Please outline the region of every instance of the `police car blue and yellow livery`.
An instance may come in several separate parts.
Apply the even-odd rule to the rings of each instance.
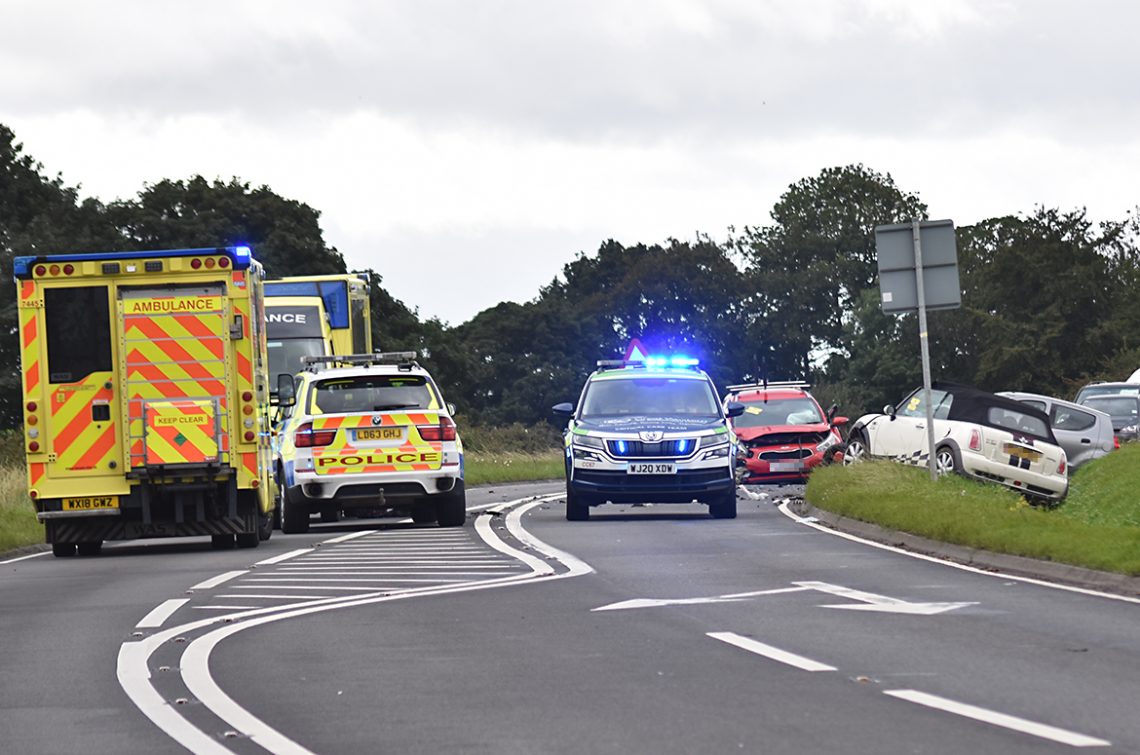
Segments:
[[[284,494],[281,509],[281,528],[288,533],[307,531],[311,514],[319,513],[324,521],[336,520],[341,513],[393,508],[407,511],[417,523],[437,522],[441,526],[461,526],[466,519],[462,444],[450,411],[431,376],[415,360],[415,352],[387,353],[305,358],[306,369],[294,377],[280,375],[277,398],[285,416],[278,428],[278,470]]]
[[[722,410],[714,383],[693,359],[681,357],[649,357],[643,360],[603,360],[586,382],[577,406],[565,402],[554,407],[555,413],[569,417],[565,437],[567,500],[566,517],[571,521],[588,520],[591,507],[607,502],[704,503],[714,518],[736,517],[735,436],[728,427],[728,417],[738,415],[744,406],[732,404]]]

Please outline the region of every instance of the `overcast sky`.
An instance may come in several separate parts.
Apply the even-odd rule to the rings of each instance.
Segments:
[[[458,324],[500,301],[530,301],[579,251],[591,254],[609,237],[626,244],[693,238],[698,231],[723,240],[728,226],[766,225],[770,209],[790,184],[833,166],[863,163],[923,197],[933,218],[950,218],[960,225],[1036,207],[1086,208],[1094,220],[1121,219],[1140,203],[1140,3],[1124,0],[447,0],[201,0],[191,3],[151,0],[0,0],[0,118],[47,171],[105,201],[134,197],[145,184],[197,175],[262,185],[320,210],[325,237],[353,266],[377,269],[389,291],[422,315]]]

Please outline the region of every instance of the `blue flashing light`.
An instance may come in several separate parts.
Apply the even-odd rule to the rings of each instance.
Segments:
[[[252,255],[250,247],[246,245],[233,246],[233,250],[235,261],[243,261],[247,264]]]
[[[689,439],[682,439],[677,441],[677,454],[684,454],[688,452],[689,443]]]
[[[698,359],[685,356],[673,356],[670,360],[670,365],[676,367],[693,367],[698,365],[700,363]]]
[[[627,452],[627,445],[626,441],[622,440],[618,440],[616,443],[616,449],[619,455],[625,455]]]

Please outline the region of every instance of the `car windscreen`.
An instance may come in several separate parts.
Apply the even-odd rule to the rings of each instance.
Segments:
[[[440,406],[432,386],[422,375],[370,375],[332,378],[316,381],[311,395],[309,413],[314,414],[347,413],[365,413],[377,411],[410,411],[436,409]]]
[[[648,377],[592,380],[587,386],[581,407],[581,417],[605,415],[645,415],[649,416],[706,415],[717,416],[719,412],[716,396],[711,386],[706,380],[690,378]]]
[[[269,371],[271,381],[275,381],[277,375],[283,373],[294,374],[302,370],[304,366],[301,360],[306,356],[320,356],[325,355],[325,342],[320,338],[310,339],[303,338],[299,339],[271,340],[267,341]]]
[[[737,429],[777,426],[817,424],[825,422],[818,407],[810,398],[787,398],[764,401],[754,401],[746,402],[744,412],[733,420],[733,426]]]

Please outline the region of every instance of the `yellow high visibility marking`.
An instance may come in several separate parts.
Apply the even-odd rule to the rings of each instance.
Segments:
[[[221,296],[194,296],[192,297],[145,298],[123,300],[123,312],[128,315],[143,315],[184,313],[198,313],[216,311],[220,310],[222,306]]]

